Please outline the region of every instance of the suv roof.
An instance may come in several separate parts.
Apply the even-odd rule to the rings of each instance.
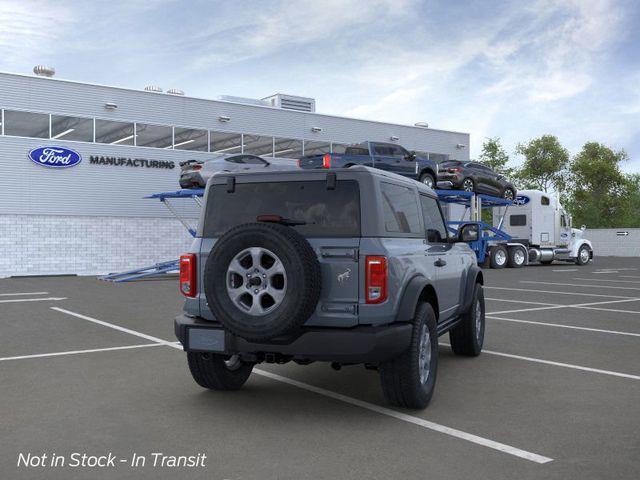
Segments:
[[[354,178],[353,176],[371,176],[385,179],[414,188],[425,193],[433,193],[433,190],[421,183],[409,178],[393,173],[370,167],[359,165],[347,168],[325,169],[308,169],[275,171],[220,172],[211,177],[210,183],[217,184],[223,184],[227,182],[229,177],[235,177],[240,181],[245,181],[248,179],[258,181],[262,180],[270,182],[280,182],[304,179],[317,180],[325,178],[329,174],[335,172],[336,176],[345,175]]]

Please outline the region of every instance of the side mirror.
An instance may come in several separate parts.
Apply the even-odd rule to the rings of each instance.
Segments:
[[[404,156],[405,160],[411,161],[415,160],[416,156],[416,155],[415,151],[411,151],[406,155]]]
[[[457,240],[461,242],[468,242],[477,241],[479,238],[479,234],[480,232],[478,224],[465,224],[460,226],[458,234]]]

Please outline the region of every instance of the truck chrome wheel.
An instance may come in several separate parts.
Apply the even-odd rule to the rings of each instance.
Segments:
[[[507,258],[506,253],[502,250],[496,250],[495,256],[495,260],[498,265],[502,265],[506,263]]]
[[[232,259],[227,269],[226,284],[227,292],[233,303],[242,311],[253,316],[262,316],[266,315],[278,307],[282,302],[285,296],[287,288],[287,276],[282,262],[272,251],[260,247],[253,247],[241,251]]]
[[[517,248],[513,255],[513,259],[516,264],[520,265],[524,264],[525,260],[525,254],[522,248]]]
[[[474,189],[474,184],[472,179],[468,178],[464,180],[462,185],[462,189],[467,192],[472,192]]]
[[[420,380],[422,384],[426,384],[428,380],[430,372],[431,354],[431,345],[429,329],[426,324],[423,324],[420,333],[419,356],[419,368]]]
[[[434,187],[434,182],[433,178],[429,175],[425,175],[422,181],[422,183],[426,185],[427,187],[432,188]]]
[[[582,248],[579,255],[582,263],[587,263],[589,260],[589,250],[586,248]]]

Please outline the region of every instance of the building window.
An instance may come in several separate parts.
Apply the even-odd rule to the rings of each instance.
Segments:
[[[273,156],[273,137],[260,136],[244,134],[243,137],[244,148],[243,153],[250,154],[262,156]]]
[[[304,140],[304,156],[311,155],[320,155],[326,153],[331,153],[331,144],[328,142],[308,141]]]
[[[199,151],[208,152],[208,133],[206,130],[190,129],[188,128],[174,127],[174,142],[173,149],[186,150]]]
[[[210,131],[210,152],[223,154],[242,153],[242,135],[240,134],[219,132]]]
[[[172,148],[173,136],[172,127],[157,125],[137,123],[135,133],[136,145],[138,146],[160,148]]]
[[[134,145],[134,124],[132,123],[107,120],[96,119],[95,124],[95,141],[98,143],[125,145]]]
[[[383,209],[385,228],[387,232],[393,232],[406,234],[411,233],[420,234],[420,226],[418,206],[416,196],[410,188],[384,182],[381,185]]]
[[[51,115],[51,139],[57,139],[73,141],[93,142],[93,119],[58,115]]]
[[[281,138],[274,138],[274,157],[287,158],[297,159],[302,157],[303,146],[303,142],[301,140]]]
[[[11,136],[18,136],[49,139],[49,115],[45,114],[8,110],[4,110],[4,134]]]

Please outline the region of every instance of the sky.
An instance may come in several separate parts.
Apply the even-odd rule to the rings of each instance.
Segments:
[[[150,85],[182,89],[190,96],[212,98],[227,95],[261,98],[279,92],[316,98],[317,112],[404,124],[427,122],[430,127],[471,133],[470,156],[477,156],[486,137],[499,137],[517,165],[522,159],[514,155],[515,146],[543,134],[553,134],[575,155],[586,141],[597,141],[629,153],[623,170],[640,173],[640,2],[633,0],[547,0],[513,1],[349,0],[175,1],[171,0],[51,1],[0,0],[0,71],[29,74],[36,63],[55,66],[57,78],[134,88]]]

